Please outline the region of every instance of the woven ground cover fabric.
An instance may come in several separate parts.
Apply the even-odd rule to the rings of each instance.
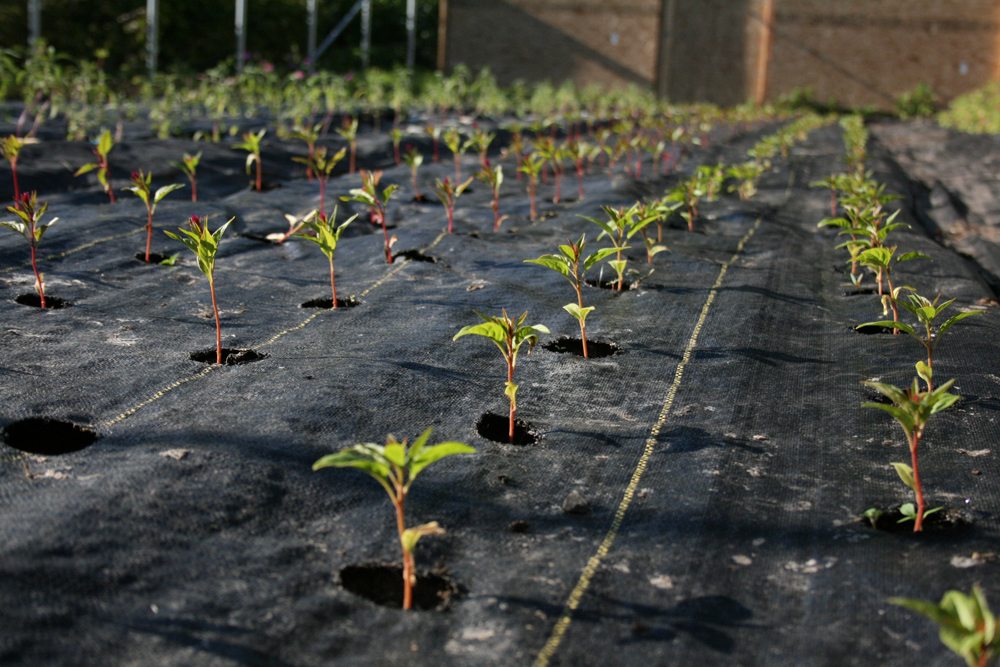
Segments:
[[[1000,405],[996,308],[955,328],[941,348],[936,376],[957,378],[962,403],[935,419],[922,450],[928,497],[964,512],[972,526],[960,534],[917,537],[873,531],[857,520],[863,509],[909,499],[888,463],[906,459],[902,436],[885,415],[863,408],[862,378],[907,383],[921,348],[906,336],[854,334],[853,325],[882,316],[876,296],[845,296],[844,257],[830,234],[815,231],[829,198],[807,184],[842,168],[842,134],[833,126],[816,131],[763,178],[756,200],[745,204],[728,195],[705,207],[695,233],[667,228],[669,250],[647,265],[640,246],[630,250],[634,290],[585,289],[589,335],[620,347],[614,356],[587,360],[543,346],[579,330],[562,308],[574,293],[556,273],[523,263],[597,227],[579,218],[670,186],[680,175],[641,183],[597,171],[586,179],[586,197],[551,203],[551,183],[540,189],[541,220],[530,224],[524,186],[508,173],[500,209],[512,217],[494,234],[487,187],[477,182],[458,203],[454,234],[446,235],[441,205],[410,202],[407,167],[393,167],[387,135],[366,134],[360,161],[404,186],[388,213],[399,259],[386,265],[381,235],[360,207],[341,202],[339,214],[360,213],[337,249],[337,291],[361,304],[333,312],[299,307],[306,300],[329,297],[325,258],[310,244],[261,240],[316,205],[316,189],[290,161],[291,144],[265,144],[265,176],[281,186],[263,193],[248,192],[240,154],[209,145],[204,200],[195,206],[177,191],[157,211],[154,252],[183,252],[159,230],[178,226],[190,213],[209,216],[212,227],[236,216],[216,263],[224,346],[253,349],[266,357],[245,365],[212,367],[188,357],[215,344],[207,284],[188,255],[172,267],[144,265],[133,256],[143,248],[144,211],[136,200],[106,205],[97,186],[56,179],[60,163],[87,160],[85,145],[36,145],[39,167],[24,159],[25,187],[52,185],[51,212],[62,219],[43,240],[42,261],[49,292],[74,304],[48,313],[13,302],[33,288],[25,244],[11,234],[0,238],[0,428],[37,415],[90,424],[101,438],[81,451],[38,459],[4,446],[0,474],[0,662],[14,664],[298,665],[437,664],[528,664],[541,656],[552,664],[950,664],[934,628],[886,602],[895,594],[930,599],[978,580],[999,601],[995,563],[956,568],[974,553],[997,551],[999,498],[996,451]],[[469,441],[479,453],[438,463],[415,484],[407,506],[410,522],[439,521],[449,533],[420,543],[417,569],[445,573],[461,589],[446,612],[403,612],[363,600],[342,587],[340,571],[355,564],[397,562],[398,548],[386,495],[360,472],[310,470],[315,459],[350,443],[416,435],[430,425],[436,438]],[[484,412],[505,413],[503,360],[487,340],[451,339],[460,327],[502,307],[553,331],[518,365],[519,414],[538,436],[537,444],[516,446],[486,440],[475,429]],[[915,225],[898,236],[906,250],[925,250],[935,261],[901,268],[900,278],[928,293],[939,291],[965,305],[994,296],[968,261],[928,238],[907,201],[901,216]],[[777,125],[722,128],[681,164],[685,174],[702,162],[739,162],[753,143]],[[140,138],[119,160],[180,181],[170,162],[204,144]],[[893,162],[876,150],[868,165],[896,192],[906,188]],[[421,169],[423,191],[453,170],[448,159]],[[330,183],[330,201],[359,184],[356,176],[340,175]]]

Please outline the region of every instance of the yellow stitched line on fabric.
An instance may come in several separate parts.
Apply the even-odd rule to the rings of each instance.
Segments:
[[[41,257],[42,261],[45,261],[64,258],[72,254],[94,247],[103,243],[129,237],[144,232],[146,228],[138,228],[124,233],[102,237],[66,250],[61,252]],[[29,266],[9,266],[0,269],[0,273],[6,273],[15,271],[24,268],[29,268]]]
[[[114,418],[99,423],[99,427],[106,429],[110,428],[120,423],[140,410],[148,406],[181,386],[206,376],[213,371],[219,368],[219,366],[211,365],[194,374],[176,381],[156,392],[142,401],[132,406]],[[290,333],[302,329],[319,316],[323,311],[319,311],[306,318],[298,324],[279,332],[257,347],[262,347],[272,344]],[[359,296],[364,297],[386,282],[409,264],[409,262],[403,262],[395,267],[362,292]],[[445,236],[447,232],[441,232],[425,250],[430,250],[437,246]]]
[[[758,218],[756,222],[740,240],[732,257],[723,264],[703,306],[684,351],[682,359],[676,368],[674,378],[658,416],[645,443],[643,452],[633,472],[608,530],[595,552],[587,562],[576,584],[566,601],[562,615],[556,623],[546,643],[536,657],[535,667],[546,667],[558,649],[572,622],[574,613],[590,585],[593,577],[614,543],[655,447],[656,441],[671,409],[681,383],[685,369],[692,357],[702,328],[719,289],[731,264],[736,261],[747,243],[761,225],[762,218]]]

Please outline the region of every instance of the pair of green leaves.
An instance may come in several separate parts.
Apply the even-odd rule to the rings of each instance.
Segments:
[[[235,145],[236,149],[244,150],[248,153],[245,164],[246,173],[249,175],[254,164],[260,162],[261,156],[261,143],[266,133],[266,129],[262,129],[256,133],[250,132],[245,132],[242,136],[243,141]]]
[[[47,210],[48,206],[46,202],[38,203],[36,192],[26,193],[21,194],[20,198],[11,206],[6,207],[8,211],[16,216],[17,220],[0,221],[0,226],[5,227],[23,236],[30,246],[36,247],[45,233],[59,218],[55,217],[46,223],[42,223],[41,219]]]
[[[511,318],[503,308],[500,316],[491,316],[481,313],[475,313],[484,321],[477,324],[467,325],[454,335],[453,340],[457,340],[467,335],[476,335],[484,337],[493,342],[501,352],[510,367],[515,367],[517,354],[524,344],[528,344],[530,351],[537,344],[540,334],[550,334],[549,329],[541,324],[529,325],[525,324],[529,312],[526,311],[516,318]]]
[[[975,667],[988,664],[1000,654],[1000,633],[997,622],[980,587],[976,584],[969,595],[957,590],[948,590],[937,604],[918,599],[895,597],[888,602],[908,609],[924,616],[940,626],[939,637],[942,643],[965,660],[968,667]]]
[[[340,136],[350,143],[352,143],[356,140],[359,124],[358,118],[350,118],[337,132]]]
[[[164,233],[169,237],[182,243],[197,257],[199,268],[211,284],[214,282],[214,270],[215,260],[221,239],[229,225],[234,221],[235,217],[230,219],[213,232],[209,229],[207,217],[203,220],[197,216],[192,216],[189,221],[190,229],[178,228],[177,233],[165,230]]]
[[[329,260],[333,261],[338,242],[343,232],[351,223],[357,219],[357,214],[353,215],[338,226],[336,225],[337,209],[336,206],[329,218],[316,211],[310,212],[302,221],[302,231],[295,237],[314,243]]]
[[[362,187],[351,189],[348,195],[340,197],[343,202],[352,201],[364,204],[376,209],[383,215],[386,207],[392,196],[397,191],[399,186],[394,184],[388,186],[382,190],[381,197],[377,189],[383,173],[381,170],[371,171],[361,170]]]
[[[577,241],[566,244],[560,244],[558,254],[546,254],[534,259],[525,260],[525,263],[535,264],[557,272],[569,281],[575,290],[579,293],[587,270],[616,252],[616,247],[602,248],[584,257],[586,246],[586,237],[583,233]],[[596,309],[592,306],[584,307],[580,303],[572,302],[563,306],[566,311],[581,323],[584,323],[588,314]]]
[[[172,192],[184,187],[184,184],[170,184],[159,188],[153,191],[151,187],[152,177],[152,173],[139,170],[132,173],[132,184],[122,189],[131,192],[137,196],[146,206],[151,216],[155,213],[156,206],[159,202]]]
[[[80,176],[97,169],[97,178],[106,191],[109,188],[107,160],[109,154],[114,146],[114,141],[110,131],[105,128],[98,137],[95,143],[94,154],[98,156],[98,161],[89,163],[83,165],[74,172],[75,177]]]
[[[948,392],[955,382],[953,378],[932,391],[920,391],[918,381],[915,377],[910,389],[906,390],[890,384],[872,381],[867,381],[863,383],[889,399],[892,403],[864,402],[863,407],[882,410],[890,414],[900,425],[909,440],[915,434],[920,438],[928,421],[931,416],[949,408],[962,397]],[[918,371],[926,373],[925,368],[919,367],[922,362],[918,362]]]
[[[293,157],[292,160],[299,163],[304,164],[320,177],[327,179],[331,177],[336,165],[346,156],[346,148],[342,148],[330,155],[326,146],[320,146],[315,149],[311,156],[301,157]]]

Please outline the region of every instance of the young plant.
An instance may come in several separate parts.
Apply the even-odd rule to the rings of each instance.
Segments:
[[[411,185],[413,192],[413,199],[416,201],[423,201],[424,197],[420,191],[418,185],[418,171],[424,160],[423,155],[414,146],[409,146],[403,156],[404,161],[410,169],[411,181]]]
[[[142,200],[147,210],[147,222],[146,226],[147,236],[145,248],[145,262],[150,264],[150,259],[153,228],[153,218],[157,206],[160,201],[172,192],[185,186],[181,184],[171,184],[159,188],[154,192],[151,187],[152,173],[139,170],[131,173],[131,185],[123,189],[133,193]]]
[[[214,276],[215,261],[221,239],[226,230],[235,218],[231,218],[212,233],[209,228],[207,217],[203,220],[196,215],[192,215],[189,220],[190,229],[178,228],[178,233],[164,230],[167,236],[182,243],[196,256],[199,268],[206,277],[209,283],[213,310],[216,328],[216,362],[218,366],[222,364],[221,324],[217,303]]]
[[[185,175],[188,179],[191,186],[191,202],[198,202],[197,177],[197,170],[202,154],[200,151],[194,155],[184,153],[181,162],[175,164]]]
[[[490,145],[495,138],[495,134],[481,129],[477,128],[469,140],[468,145],[475,148],[479,156],[480,162],[482,169],[487,169],[489,166],[488,154]]]
[[[753,198],[757,191],[757,182],[764,170],[762,166],[755,161],[751,160],[743,163],[729,166],[726,170],[725,175],[729,178],[735,179],[739,183],[729,185],[728,191],[737,193],[741,201],[747,201]]]
[[[408,447],[406,438],[401,442],[389,435],[384,446],[373,443],[360,443],[321,458],[313,464],[312,469],[316,471],[325,468],[356,468],[366,473],[376,480],[388,495],[395,511],[398,538],[402,554],[403,586],[402,609],[407,610],[412,609],[412,591],[417,579],[413,554],[418,541],[424,536],[443,535],[444,531],[435,521],[407,529],[405,517],[406,499],[415,478],[429,465],[448,456],[475,453],[476,449],[464,443],[449,441],[427,446],[432,431],[429,427]]]
[[[887,247],[881,246],[868,248],[860,253],[857,261],[862,265],[877,273],[880,279],[884,277],[888,286],[888,292],[882,295],[883,315],[887,315],[890,307],[893,315],[892,327],[894,336],[900,332],[898,303],[900,292],[913,289],[905,285],[895,286],[892,279],[893,267],[901,263],[918,259],[930,259],[926,254],[919,252],[910,252],[895,256],[897,246]]]
[[[461,159],[466,146],[463,142],[462,136],[456,128],[451,127],[444,133],[443,138],[444,142],[453,155],[455,174],[454,180],[456,183],[461,181]]]
[[[499,231],[501,225],[508,216],[501,216],[499,212],[499,206],[500,188],[503,182],[503,170],[501,165],[491,166],[487,159],[486,166],[477,174],[476,178],[490,187],[492,197],[491,202],[491,206],[494,217],[493,232]]]
[[[245,164],[245,168],[247,175],[251,175],[251,168],[256,165],[254,185],[256,192],[262,192],[262,176],[261,142],[266,133],[266,129],[262,129],[256,133],[245,132],[242,137],[243,141],[235,146],[236,149],[243,150],[248,153]]]
[[[440,160],[440,142],[442,131],[440,127],[433,125],[428,125],[425,129],[426,133],[431,137],[432,143],[432,159],[434,163],[438,163]]]
[[[524,157],[518,171],[527,175],[528,179],[527,190],[528,190],[530,205],[530,212],[529,219],[534,222],[537,218],[537,188],[540,174],[545,162],[544,158],[536,153],[532,153]]]
[[[516,319],[510,317],[504,308],[500,316],[490,316],[476,313],[484,322],[463,327],[452,339],[456,340],[467,335],[477,335],[485,337],[495,344],[503,356],[506,365],[507,375],[504,392],[509,400],[509,427],[508,436],[510,443],[514,442],[517,407],[516,395],[519,387],[513,382],[516,367],[518,351],[527,342],[529,354],[538,341],[539,334],[550,334],[548,328],[543,325],[525,325],[528,313],[524,312]]]
[[[624,279],[628,261],[623,252],[630,247],[626,242],[641,231],[655,218],[641,216],[641,206],[637,203],[627,208],[616,208],[609,206],[601,206],[607,216],[607,220],[585,217],[585,219],[597,224],[602,230],[597,239],[607,237],[612,244],[610,248],[615,255],[615,259],[606,262],[617,273],[616,291],[622,291],[624,286]]]
[[[115,145],[111,132],[105,128],[101,133],[95,143],[93,151],[97,161],[85,164],[75,171],[74,176],[80,176],[96,169],[98,180],[113,205],[116,201],[116,197],[110,183],[110,169],[108,155]]]
[[[328,260],[329,268],[329,275],[332,298],[332,309],[338,309],[335,278],[334,255],[340,238],[345,228],[356,219],[357,215],[353,215],[340,225],[336,226],[337,208],[335,207],[329,219],[323,211],[312,211],[303,221],[303,226],[307,231],[298,234],[297,237],[316,244]]]
[[[297,125],[292,132],[292,137],[304,142],[307,148],[307,155],[305,159],[297,158],[292,158],[296,161],[306,165],[306,178],[311,181],[314,176],[313,163],[312,159],[316,149],[316,144],[320,137],[323,126],[322,122],[310,126],[304,125]]]
[[[669,217],[675,209],[676,205],[667,203],[660,200],[654,200],[646,203],[639,203],[637,212],[639,220],[656,221],[658,226],[656,239],[651,238],[647,232],[648,222],[639,229],[646,252],[647,264],[652,264],[656,254],[670,249],[662,242],[662,221]]]
[[[984,593],[978,585],[974,585],[969,596],[960,591],[948,590],[937,604],[918,599],[895,597],[889,599],[889,603],[903,607],[926,617],[940,626],[939,637],[942,643],[965,661],[968,667],[987,667],[1000,656],[1000,627],[986,600]]]
[[[322,146],[315,149],[310,157],[304,158],[297,157],[292,160],[307,163],[311,172],[315,175],[319,185],[319,213],[325,215],[325,205],[327,186],[336,166],[346,155],[346,149],[342,148],[330,156],[326,147]]]
[[[38,204],[36,192],[24,192],[15,202],[13,206],[6,206],[7,210],[16,216],[17,220],[0,221],[0,226],[5,227],[23,236],[29,244],[32,269],[35,277],[35,287],[39,297],[39,302],[42,309],[46,309],[43,274],[38,270],[37,259],[37,249],[43,235],[59,218],[52,218],[48,223],[42,223],[41,219],[48,207],[47,203]]]
[[[447,176],[443,181],[440,179],[436,179],[435,184],[435,190],[438,197],[445,209],[447,214],[447,231],[449,234],[453,233],[453,225],[454,209],[458,199],[471,183],[474,177],[470,177],[463,182],[456,184],[452,183]]]
[[[573,159],[578,188],[578,200],[584,200],[584,189],[583,184],[586,166],[587,162],[593,160],[600,148],[585,141],[578,140],[570,143],[567,150],[568,156]]]
[[[381,225],[384,236],[384,250],[387,263],[394,263],[391,249],[397,239],[395,236],[389,237],[386,224],[386,208],[391,198],[398,188],[398,185],[390,185],[383,189],[380,196],[378,189],[378,185],[381,179],[382,171],[371,171],[361,170],[362,187],[350,190],[350,195],[341,197],[341,201],[352,201],[368,205],[372,213],[374,223]]]
[[[525,260],[526,263],[536,264],[555,271],[568,280],[573,287],[577,298],[576,303],[569,303],[562,307],[579,322],[582,348],[584,358],[589,358],[586,331],[586,318],[596,307],[583,305],[582,288],[586,271],[596,264],[617,251],[614,247],[600,249],[584,258],[586,239],[583,233],[576,242],[560,245],[558,254],[545,254],[536,259]]]
[[[397,166],[400,165],[402,160],[401,156],[400,147],[403,134],[402,130],[398,127],[393,127],[391,131],[391,137],[392,141],[394,162]]]
[[[14,201],[20,200],[20,191],[17,170],[17,166],[20,153],[24,146],[30,143],[37,143],[36,140],[29,138],[21,138],[14,135],[10,135],[0,139],[0,153],[10,166],[13,181]]]
[[[694,231],[694,223],[698,216],[698,206],[702,197],[707,194],[704,182],[695,176],[682,181],[667,193],[666,198],[667,202],[678,202],[687,208],[680,216],[686,220],[689,233]]]
[[[545,165],[551,167],[554,180],[554,194],[551,202],[558,204],[561,199],[561,185],[564,172],[564,160],[566,157],[566,149],[560,144],[549,138],[538,141],[537,152],[544,161]]]
[[[357,137],[359,122],[357,118],[345,118],[341,129],[337,129],[337,133],[348,142],[350,154],[348,174],[354,174],[356,171]]]
[[[913,514],[914,532],[921,532],[925,513],[925,504],[918,462],[918,448],[930,417],[952,406],[961,397],[948,393],[955,380],[949,380],[936,389],[923,391],[919,390],[918,379],[914,378],[910,389],[905,390],[892,385],[873,381],[864,381],[865,385],[881,394],[890,400],[891,404],[872,402],[863,403],[863,407],[879,409],[888,413],[899,423],[905,434],[911,457],[911,464],[897,463],[892,464],[903,483],[914,492],[916,499],[916,510]],[[917,374],[929,384],[929,377],[922,362],[917,362]],[[904,515],[904,521],[910,518]]]

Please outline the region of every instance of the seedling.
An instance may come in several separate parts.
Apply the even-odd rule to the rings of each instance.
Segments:
[[[110,169],[108,156],[114,145],[114,141],[110,131],[106,129],[100,133],[93,149],[97,161],[85,164],[75,171],[74,176],[80,176],[97,169],[97,178],[112,204],[116,203],[116,197],[110,183]]]
[[[297,125],[293,130],[292,134],[293,138],[303,141],[306,145],[307,149],[307,155],[305,159],[297,158],[292,158],[296,161],[306,165],[306,178],[311,181],[314,176],[313,163],[312,159],[316,149],[316,144],[320,137],[323,126],[322,122],[310,126],[302,125]]]
[[[693,176],[679,183],[667,193],[666,200],[670,202],[677,202],[684,205],[686,209],[680,216],[686,220],[689,233],[694,231],[694,223],[698,216],[698,206],[702,197],[706,196],[705,182]]]
[[[199,152],[194,155],[184,153],[181,162],[175,164],[187,177],[191,186],[191,201],[196,203],[198,199],[197,180],[197,169],[203,152]]]
[[[262,129],[256,133],[245,132],[242,137],[243,141],[237,144],[235,148],[248,152],[245,164],[245,168],[247,175],[251,175],[251,168],[256,164],[255,178],[254,182],[256,191],[261,193],[262,189],[262,174],[261,141],[266,133],[266,129]]]
[[[919,252],[910,252],[895,256],[896,246],[888,247],[882,246],[869,248],[858,254],[858,262],[878,274],[879,278],[884,277],[888,287],[888,292],[882,295],[883,315],[887,315],[890,308],[893,315],[893,334],[897,336],[901,329],[899,322],[898,302],[900,294],[903,290],[913,290],[905,285],[895,286],[892,279],[892,271],[894,266],[904,262],[920,259],[930,259],[926,254]]]
[[[445,209],[447,214],[447,231],[449,234],[453,233],[453,225],[454,209],[457,201],[462,194],[472,182],[473,177],[470,177],[463,182],[456,184],[452,183],[447,176],[443,181],[440,179],[436,179],[435,184],[435,190],[438,197]]]
[[[536,153],[532,153],[524,157],[518,171],[527,175],[528,179],[527,189],[529,194],[530,208],[529,220],[534,221],[537,219],[537,188],[539,179],[539,175],[545,163],[545,159]]]
[[[23,192],[15,202],[13,206],[6,206],[7,210],[16,216],[17,220],[0,221],[0,226],[5,227],[23,236],[29,244],[32,268],[35,278],[35,288],[39,296],[40,308],[45,309],[46,305],[43,274],[38,270],[37,259],[37,249],[43,235],[59,218],[53,218],[47,223],[40,222],[47,209],[48,204],[44,202],[39,205],[36,192]]]
[[[488,154],[489,147],[495,138],[495,134],[477,128],[468,142],[469,145],[477,150],[482,168],[486,170],[489,166]]]
[[[412,593],[416,580],[414,553],[418,541],[423,537],[443,534],[444,530],[435,522],[426,523],[412,528],[406,528],[405,511],[406,499],[414,480],[426,467],[448,456],[475,453],[475,449],[467,444],[455,441],[448,441],[427,446],[432,430],[428,428],[408,447],[406,439],[398,442],[392,435],[388,436],[384,446],[373,443],[360,443],[321,458],[312,465],[313,472],[327,467],[338,468],[355,468],[363,471],[375,479],[388,495],[395,511],[398,538],[402,554],[403,584],[403,610],[412,609]]]
[[[652,264],[656,254],[670,249],[662,242],[662,221],[669,217],[676,208],[677,204],[669,204],[661,200],[655,200],[647,203],[639,203],[637,212],[640,220],[656,221],[658,226],[656,239],[651,238],[647,232],[648,223],[639,230],[642,237],[648,264]]]
[[[218,366],[222,364],[221,324],[217,303],[214,277],[215,261],[221,239],[226,230],[235,218],[231,218],[212,233],[209,228],[207,217],[203,220],[196,215],[192,215],[189,220],[190,229],[178,228],[177,233],[164,230],[167,236],[184,244],[197,258],[199,268],[206,277],[209,283],[213,310],[216,328],[216,362]]]
[[[461,181],[461,158],[467,144],[463,144],[462,137],[457,128],[451,127],[444,134],[443,138],[444,142],[453,155],[455,174],[454,180],[456,183]]]
[[[359,122],[357,118],[345,118],[341,129],[337,130],[337,133],[348,142],[350,154],[348,174],[354,174],[356,171],[357,137]]]
[[[537,343],[540,334],[550,334],[548,328],[543,325],[525,325],[528,313],[524,312],[515,320],[503,309],[499,317],[476,313],[484,322],[463,327],[452,339],[456,340],[469,334],[482,336],[492,341],[502,353],[507,369],[507,377],[504,392],[509,400],[509,427],[508,436],[510,443],[514,441],[517,406],[516,396],[519,386],[513,382],[518,353],[523,345],[527,342],[529,354]]]
[[[402,159],[401,157],[400,146],[403,135],[402,130],[398,127],[393,127],[391,131],[391,137],[393,148],[393,152],[394,162],[397,166],[401,164]]]
[[[901,606],[926,617],[940,626],[939,635],[940,641],[952,651],[965,660],[968,667],[986,667],[1000,657],[1000,627],[986,600],[984,593],[978,585],[973,585],[970,596],[956,590],[948,590],[937,605],[923,600],[897,597],[888,599],[891,604]]]
[[[501,165],[491,166],[487,160],[485,167],[477,174],[476,178],[490,187],[492,196],[491,205],[494,217],[493,232],[499,231],[501,225],[508,216],[501,216],[499,212],[499,206],[500,188],[503,182],[503,170]]]
[[[737,193],[741,201],[747,201],[753,198],[757,191],[757,182],[764,170],[762,166],[755,161],[751,160],[740,164],[729,166],[726,170],[726,176],[739,182],[728,187],[728,191]]]
[[[584,141],[574,141],[568,147],[568,155],[573,159],[578,188],[577,196],[579,200],[584,200],[584,190],[583,183],[586,165],[588,160],[592,161],[596,155],[600,148]]]
[[[314,211],[307,215],[302,224],[310,233],[300,233],[296,237],[316,244],[328,260],[329,268],[329,275],[332,298],[332,309],[338,308],[335,278],[334,257],[338,242],[345,228],[356,219],[357,215],[353,215],[340,225],[336,226],[337,208],[335,207],[329,219],[322,211]]]
[[[37,141],[31,138],[21,138],[14,135],[10,135],[0,140],[0,152],[5,160],[7,160],[10,166],[13,181],[14,201],[18,201],[20,197],[19,181],[17,171],[17,166],[20,153],[24,146],[30,143],[37,143]]]
[[[145,262],[150,264],[150,259],[153,228],[153,217],[157,206],[160,201],[172,192],[184,187],[182,184],[171,184],[159,188],[154,192],[151,187],[152,173],[139,170],[131,173],[131,185],[123,189],[131,192],[141,199],[147,208],[147,222],[146,226],[147,236],[145,250]]]
[[[432,125],[428,125],[425,129],[426,133],[431,137],[432,143],[432,159],[434,163],[438,163],[440,160],[440,140],[442,131],[440,127]]]
[[[368,205],[372,213],[374,223],[381,225],[384,236],[384,250],[387,263],[394,263],[391,249],[397,239],[395,236],[389,237],[386,224],[386,208],[391,198],[398,188],[398,185],[390,185],[383,189],[380,197],[378,190],[378,185],[382,176],[382,171],[371,171],[361,170],[362,188],[351,189],[349,195],[340,197],[342,201],[352,201]]]
[[[628,259],[624,256],[624,250],[628,249],[627,241],[640,232],[653,221],[653,217],[641,217],[641,206],[637,203],[628,208],[616,208],[609,206],[601,206],[607,216],[606,220],[581,216],[598,225],[602,230],[597,239],[607,237],[612,244],[610,248],[615,253],[615,259],[606,262],[617,273],[616,291],[622,291],[624,286],[624,277],[626,272]]]
[[[313,151],[312,155],[305,159],[296,157],[292,160],[309,163],[309,169],[315,176],[319,185],[319,213],[325,214],[325,205],[327,186],[336,166],[346,155],[346,149],[342,148],[331,156],[326,147],[322,146]]]
[[[545,164],[551,167],[554,180],[554,194],[551,202],[558,204],[561,199],[561,184],[564,171],[564,166],[563,162],[566,156],[566,151],[564,147],[548,137],[547,139],[539,141],[537,148],[537,154],[543,159]]]
[[[580,328],[582,348],[584,358],[589,358],[586,331],[586,317],[596,308],[592,306],[583,306],[582,287],[585,274],[592,266],[616,252],[614,247],[600,249],[584,258],[586,243],[585,234],[582,234],[576,242],[560,245],[558,254],[545,254],[536,259],[525,260],[526,263],[536,264],[555,271],[567,279],[573,287],[577,298],[576,303],[569,303],[562,307],[577,320]]]
[[[414,195],[414,199],[420,201],[424,198],[419,189],[418,184],[418,171],[424,160],[422,153],[412,146],[409,146],[403,157],[404,161],[410,169],[411,179],[411,185]]]
[[[883,395],[891,401],[891,405],[877,402],[865,402],[862,407],[879,409],[889,413],[899,424],[905,433],[911,456],[911,464],[899,463],[891,463],[904,484],[914,492],[916,499],[916,511],[913,516],[914,524],[914,532],[921,532],[925,511],[925,504],[918,462],[918,448],[928,421],[931,416],[952,406],[961,397],[948,393],[955,380],[949,380],[936,389],[923,391],[919,389],[917,378],[913,378],[911,389],[905,390],[889,384],[872,381],[864,381],[865,385]],[[923,362],[917,362],[917,374],[927,382],[926,367],[921,368]]]

